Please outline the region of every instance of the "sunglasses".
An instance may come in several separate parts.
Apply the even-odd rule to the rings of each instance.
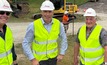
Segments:
[[[9,16],[11,12],[1,11],[0,12],[1,15],[7,14],[5,15]]]

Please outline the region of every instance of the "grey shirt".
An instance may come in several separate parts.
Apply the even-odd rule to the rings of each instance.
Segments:
[[[103,27],[100,33],[99,40],[101,45],[103,46],[107,46],[107,32]],[[97,25],[93,26],[93,27],[88,34],[86,31],[86,38],[87,40],[89,36],[95,27]],[[79,29],[77,33],[76,40],[76,42],[80,44],[80,39],[79,41],[78,36],[80,29]]]

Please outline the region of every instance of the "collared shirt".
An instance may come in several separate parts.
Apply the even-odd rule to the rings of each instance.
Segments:
[[[107,46],[107,31],[103,28],[102,28],[99,38],[100,44],[103,46]],[[93,30],[96,26],[97,25],[93,26],[90,31],[90,32],[87,33],[86,31],[86,38],[87,40],[89,36]],[[78,36],[80,29],[79,29],[77,33],[76,42],[79,43],[81,42],[79,41]]]
[[[26,34],[23,41],[22,45],[24,50],[24,52],[26,55],[27,57],[28,55],[29,60],[31,60],[36,57],[33,56],[33,54],[30,47],[32,42],[33,42],[34,38],[34,24],[32,21],[31,25],[30,23],[27,29]],[[60,46],[61,44],[60,49],[60,54],[63,54],[64,55],[67,48],[68,47],[67,42],[67,38],[65,33],[64,28],[62,23],[60,23],[60,30],[59,39],[61,39],[61,41]],[[49,33],[52,25],[53,24],[55,23],[52,22],[48,24],[47,25],[41,17],[41,20],[44,26]],[[53,21],[53,20],[52,19],[52,21]]]

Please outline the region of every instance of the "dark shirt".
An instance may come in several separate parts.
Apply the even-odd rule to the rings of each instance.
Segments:
[[[7,27],[7,25],[5,25],[3,26],[3,32],[0,31],[0,37],[3,38],[5,40],[6,27]],[[11,51],[12,51],[12,55],[13,55],[13,61],[17,59],[17,56],[15,52],[15,49],[14,49],[14,43],[12,48]],[[4,33],[3,32],[4,32]]]

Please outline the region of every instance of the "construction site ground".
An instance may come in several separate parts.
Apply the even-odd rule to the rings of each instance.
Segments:
[[[75,14],[83,14],[84,13],[84,9],[86,9],[90,7],[95,9],[97,13],[97,17],[99,18],[97,21],[97,23],[101,25],[107,30],[107,1],[105,0],[99,0],[99,2],[90,2],[83,4],[85,5],[80,5],[79,8],[80,11]],[[20,44],[21,44],[25,35],[27,27],[29,24],[30,23],[32,22],[27,22],[23,21],[19,23],[17,22],[13,23],[15,22],[8,22],[7,24],[12,30],[14,37],[14,41],[15,45]],[[86,23],[84,22],[77,22],[75,23],[74,24],[74,29],[73,28],[73,23],[71,23],[69,24],[69,28],[67,32],[67,35],[72,35],[73,34],[73,30],[75,35],[76,34],[79,28],[84,24]],[[17,54],[18,56],[18,62],[21,61],[23,61],[24,59],[22,58],[26,56],[23,54]],[[18,50],[20,51],[21,50],[22,52],[22,49]],[[16,53],[18,53],[17,51]],[[20,60],[21,59],[23,60]]]

